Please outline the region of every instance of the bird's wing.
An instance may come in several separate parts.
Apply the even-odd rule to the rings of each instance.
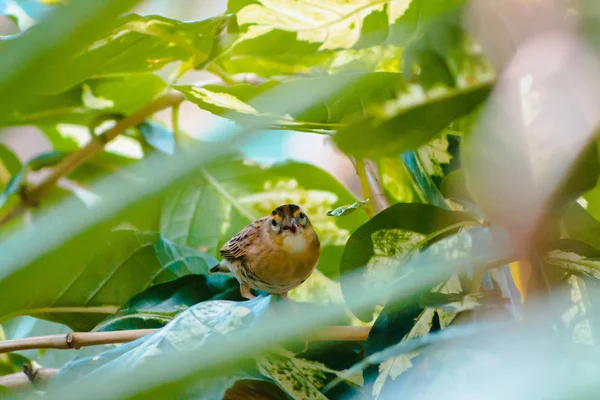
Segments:
[[[242,260],[246,254],[246,249],[259,237],[260,229],[265,218],[262,218],[250,224],[244,228],[227,242],[223,246],[220,250],[220,253],[222,257],[232,261],[235,260]]]

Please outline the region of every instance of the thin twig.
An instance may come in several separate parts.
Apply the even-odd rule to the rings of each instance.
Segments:
[[[97,345],[108,344],[124,343],[132,341],[156,331],[156,329],[141,329],[139,330],[131,330],[104,332],[73,332],[65,334],[59,334],[10,340],[0,342],[0,354],[17,351],[36,349],[78,349],[82,347]],[[310,336],[310,341],[363,341],[367,339],[369,333],[370,327],[366,326],[332,326],[324,328],[318,332]]]
[[[138,125],[151,115],[166,108],[180,104],[184,100],[184,96],[179,92],[169,92],[157,98],[129,116],[119,121],[111,128],[98,138],[93,139],[84,147],[72,153],[60,162],[42,182],[25,190],[24,195],[19,204],[0,219],[0,227],[27,210],[33,204],[38,204],[41,200],[56,184],[60,178],[66,176],[77,168],[86,161],[93,157],[102,150],[106,144],[130,128]]]

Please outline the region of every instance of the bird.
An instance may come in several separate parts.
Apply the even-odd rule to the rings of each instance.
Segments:
[[[240,285],[240,295],[249,300],[256,298],[251,289],[259,290],[272,294],[276,294],[287,300],[288,292],[302,284],[314,272],[320,256],[320,241],[306,213],[297,204],[283,204],[274,209],[271,214],[263,217],[249,224],[222,246],[220,252],[222,259],[220,263],[210,269],[210,273],[232,273]]]

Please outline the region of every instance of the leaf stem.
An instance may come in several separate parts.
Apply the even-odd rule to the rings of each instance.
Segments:
[[[371,199],[371,192],[367,175],[367,172],[365,167],[365,163],[363,159],[357,159],[356,162],[356,170],[360,180],[361,188],[362,192],[363,200]],[[369,218],[373,218],[375,214],[373,207],[373,200],[367,202],[364,208],[363,208],[369,217]]]
[[[176,103],[171,109],[171,119],[172,129],[173,133],[176,138],[180,136],[181,135],[180,124],[180,109],[181,103]]]
[[[14,218],[22,214],[33,204],[38,204],[45,195],[55,186],[59,179],[67,175],[72,172],[77,168],[103,150],[105,145],[119,135],[125,132],[129,128],[136,126],[143,122],[147,117],[163,109],[179,104],[184,101],[184,96],[179,92],[173,91],[162,95],[129,116],[118,121],[113,127],[109,129],[100,137],[90,141],[86,146],[72,153],[63,159],[42,182],[25,190],[26,203],[22,199],[16,207],[6,214],[0,220],[0,227],[4,225]]]

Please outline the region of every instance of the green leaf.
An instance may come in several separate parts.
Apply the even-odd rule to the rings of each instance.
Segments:
[[[363,20],[373,12],[386,10],[384,3],[380,1],[342,2],[331,0],[325,0],[319,3],[303,0],[295,2],[269,2],[259,0],[241,8],[237,5],[238,10],[236,15],[238,24],[242,27],[247,26],[247,36],[252,37],[268,32],[275,29],[297,32],[299,40],[320,43],[320,49],[329,49],[350,48],[358,42],[361,32],[368,33],[372,32],[375,25],[392,23],[402,15],[407,7],[408,1],[404,0],[392,0],[387,5],[387,15],[377,15],[367,20],[365,26]]]
[[[466,182],[466,177],[464,169],[459,169],[448,174],[442,181],[440,186],[440,190],[444,197],[453,199],[473,201],[468,189]]]
[[[408,203],[418,201],[418,195],[416,186],[411,176],[410,172],[401,158],[398,157],[394,158],[381,158],[378,163],[378,168],[380,175],[380,179],[386,193],[387,197],[395,202]]]
[[[150,121],[146,121],[137,127],[146,142],[155,149],[169,155],[173,154],[175,147],[175,138],[173,132],[158,123]]]
[[[283,81],[270,80],[258,85],[238,84],[229,86],[207,85],[202,87],[186,86],[178,86],[174,88],[184,93],[187,99],[200,107],[217,115],[222,115],[242,123],[254,123],[258,121],[269,123],[271,129],[311,130],[334,129],[345,126],[351,120],[366,113],[365,107],[371,104],[393,99],[395,94],[405,85],[400,74],[384,72],[367,74],[342,74],[310,78],[296,78]],[[273,104],[267,104],[258,96],[268,91],[285,96],[297,96],[300,90],[310,92],[312,87],[316,88],[325,85],[339,85],[350,77],[354,77],[353,82],[341,91],[321,102],[297,114],[285,115],[277,115]]]
[[[210,300],[231,300],[240,301],[244,300],[240,295],[239,284],[235,278],[218,275],[211,276],[203,275],[187,275],[172,281],[152,286],[137,294],[123,305],[117,313],[107,318],[94,328],[94,331],[110,331],[128,329],[149,329],[162,327],[180,313],[197,303]]]
[[[414,203],[399,203],[381,212],[355,231],[347,241],[341,261],[340,266],[342,289],[344,296],[349,307],[358,318],[365,322],[370,321],[373,316],[372,312],[361,311],[355,301],[354,291],[376,291],[378,286],[390,280],[399,274],[402,263],[410,258],[411,254],[430,242],[456,230],[460,226],[473,221],[466,213],[448,211],[431,205]],[[354,282],[361,282],[360,288],[354,287]],[[345,278],[346,274],[352,278]]]
[[[600,222],[592,216],[589,212],[576,202],[573,202],[567,209],[564,214],[561,221],[566,232],[566,237],[581,241],[599,250],[600,250]]]
[[[129,14],[119,18],[112,26],[111,33],[99,39],[85,51],[71,56],[57,67],[43,70],[38,79],[43,85],[39,93],[50,94],[63,92],[91,78],[95,78],[129,74],[145,73],[159,70],[172,62],[193,60],[193,65],[204,63],[209,60],[216,35],[222,28],[226,18],[222,16],[194,22],[183,22],[158,16],[142,16],[134,14]]]
[[[31,103],[33,94],[43,92],[46,85],[53,85],[58,77],[48,73],[51,69],[66,73],[66,61],[90,45],[102,35],[110,30],[113,25],[111,21],[134,4],[135,0],[109,0],[91,5],[86,2],[69,2],[66,6],[57,8],[50,18],[45,19],[14,39],[0,41],[3,54],[11,54],[11,57],[3,57],[0,61],[0,91],[3,95],[0,101],[0,109],[5,110],[20,109],[23,104]],[[1,113],[0,126],[10,114]]]
[[[17,174],[21,169],[21,163],[19,159],[9,148],[2,144],[0,144],[0,162],[3,168],[5,168],[9,176],[13,176]],[[3,176],[0,174],[0,178]],[[2,182],[1,178],[0,182]]]
[[[26,182],[27,175],[30,170],[37,171],[45,167],[51,166],[55,165],[64,159],[67,153],[59,152],[49,152],[40,154],[33,158],[23,165],[21,169],[14,175],[12,177],[0,195],[0,208],[6,203],[10,196],[16,194]]]
[[[343,185],[323,170],[307,164],[288,162],[274,165],[267,169],[239,161],[235,161],[212,166],[202,170],[199,174],[172,191],[165,201],[161,218],[161,235],[178,244],[200,249],[217,256],[221,246],[250,222],[269,214],[278,206],[285,203],[299,204],[308,215],[321,242],[321,257],[317,268],[329,277],[338,276],[337,265],[350,232],[368,219],[361,213],[355,213],[344,218],[333,219],[326,214],[331,209],[358,200]]]
[[[92,79],[85,81],[82,85],[82,100],[85,107],[94,110],[99,110],[106,114],[118,113],[128,115],[138,110],[150,101],[167,87],[167,83],[157,75],[150,73],[142,73],[128,76]]]
[[[543,257],[543,262],[547,264],[560,268],[568,272],[579,276],[600,279],[600,257],[586,257],[573,252],[557,249],[549,252]]]
[[[367,199],[362,201],[358,201],[350,205],[339,207],[333,210],[327,212],[327,215],[336,217],[349,215],[350,214],[359,209],[361,209],[368,203],[369,199]]]
[[[465,83],[455,88],[437,86],[434,90],[424,90],[421,86],[409,85],[402,90],[397,91],[397,96],[393,99],[370,108],[365,119],[340,130],[334,135],[334,140],[341,150],[358,158],[372,158],[376,159],[382,156],[398,154],[411,149],[415,149],[427,142],[456,119],[470,113],[487,98],[492,86],[492,79],[488,77],[479,77],[474,85]],[[433,114],[437,118],[430,118]]]
[[[185,275],[205,273],[208,269],[208,262],[216,261],[193,249],[186,249],[163,240],[155,233],[148,233],[129,230],[115,230],[106,239],[95,241],[94,254],[85,245],[82,249],[74,242],[66,245],[64,249],[49,254],[30,266],[32,273],[51,265],[60,265],[61,269],[69,273],[64,279],[43,280],[37,283],[39,287],[32,296],[22,292],[17,296],[17,287],[3,292],[13,300],[0,309],[0,317],[20,315],[30,315],[40,318],[65,324],[75,330],[90,330],[105,318],[107,314],[112,314],[134,295],[152,285],[170,281]],[[70,256],[63,258],[65,254]]]
[[[440,191],[433,181],[432,177],[426,172],[418,155],[415,151],[411,150],[401,154],[401,158],[409,172],[416,187],[417,192],[423,202],[437,206],[446,209],[450,209]]]

